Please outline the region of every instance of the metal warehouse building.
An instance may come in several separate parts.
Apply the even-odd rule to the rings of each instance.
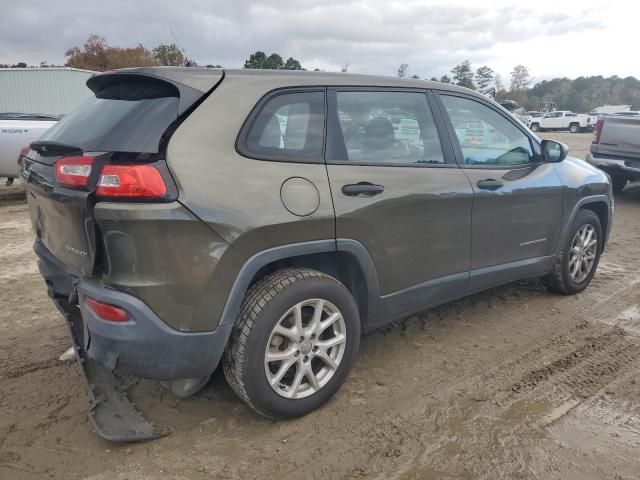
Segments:
[[[70,68],[62,68],[50,67],[48,68],[0,68],[0,112],[10,112],[59,115],[66,114],[73,110],[93,94],[85,85],[86,80],[97,72]]]

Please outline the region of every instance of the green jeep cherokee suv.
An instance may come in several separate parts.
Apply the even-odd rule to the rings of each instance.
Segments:
[[[113,370],[159,380],[180,397],[197,392],[220,363],[232,388],[249,407],[268,418],[300,416],[324,404],[341,386],[355,360],[361,333],[416,312],[484,289],[527,277],[543,277],[551,291],[572,295],[586,288],[594,274],[612,224],[613,202],[608,176],[580,160],[568,158],[566,145],[539,139],[496,103],[472,91],[447,84],[391,78],[328,73],[172,68],[127,69],[95,75],[86,84],[96,95],[23,151],[20,164],[36,237],[35,248],[49,294],[67,320],[93,397],[91,415],[101,436],[115,440],[139,440],[159,434],[128,403],[111,374]]]

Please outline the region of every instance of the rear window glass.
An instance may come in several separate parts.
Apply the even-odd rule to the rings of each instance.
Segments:
[[[298,92],[280,94],[268,100],[259,111],[250,124],[240,148],[247,156],[266,159],[297,161],[323,161],[324,125],[324,92]]]
[[[64,118],[45,133],[41,140],[57,142],[78,147],[86,152],[99,152],[103,151],[118,152],[158,153],[161,137],[169,125],[177,119],[179,103],[177,90],[168,84],[151,83],[142,81],[129,81],[109,86],[97,92],[95,97],[90,99],[69,115]]]

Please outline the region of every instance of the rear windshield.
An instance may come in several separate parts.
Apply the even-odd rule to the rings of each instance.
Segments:
[[[177,89],[170,84],[140,80],[132,80],[110,85],[96,92],[96,96],[90,99],[47,131],[40,140],[57,142],[78,147],[86,152],[119,152],[158,153],[161,137],[169,125],[176,120],[178,115],[179,99]]]

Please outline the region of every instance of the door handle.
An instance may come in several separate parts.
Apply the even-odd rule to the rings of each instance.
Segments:
[[[494,191],[504,186],[505,185],[501,182],[494,179],[484,179],[486,180],[481,180],[477,182],[477,185],[479,189]]]
[[[360,182],[356,184],[348,184],[343,186],[342,189],[343,194],[347,196],[355,196],[367,198],[383,193],[384,187],[380,185],[373,184],[369,182]]]

